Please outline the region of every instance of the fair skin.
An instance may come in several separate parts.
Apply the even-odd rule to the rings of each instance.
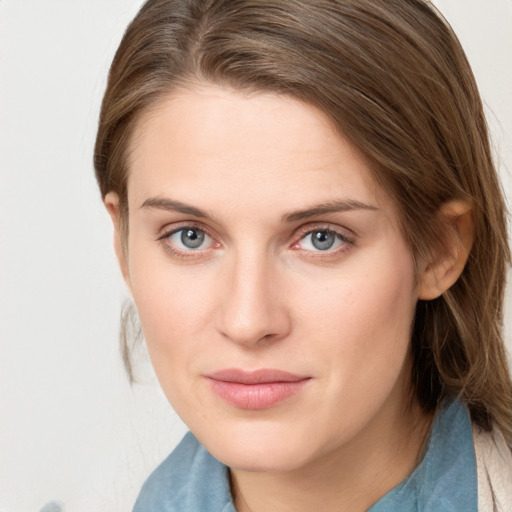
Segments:
[[[336,133],[324,115],[314,108],[287,97],[261,93],[245,94],[207,84],[168,96],[140,120],[132,139],[128,177],[129,239],[120,239],[118,197],[110,192],[104,200],[116,227],[116,248],[124,277],[136,303],[155,372],[171,404],[203,445],[230,468],[235,505],[240,512],[317,510],[364,511],[413,470],[431,421],[411,399],[409,345],[416,301],[437,296],[457,278],[465,263],[459,253],[438,265],[419,264],[420,276],[416,275],[413,257],[401,233],[393,200],[373,181],[367,162],[348,140]],[[452,204],[446,212],[456,229],[464,205]],[[231,374],[254,381],[232,384]],[[283,375],[283,371],[294,381],[282,383]]]

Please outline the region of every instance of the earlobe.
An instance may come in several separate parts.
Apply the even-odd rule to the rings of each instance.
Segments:
[[[453,200],[443,205],[439,212],[439,222],[441,227],[442,239],[438,248],[432,250],[432,261],[424,264],[424,268],[420,269],[418,298],[422,300],[431,300],[440,296],[454,284],[463,272],[474,240],[474,224],[471,205],[468,201]]]
[[[121,225],[121,215],[118,195],[114,192],[108,192],[104,199],[104,204],[111,218],[114,228],[114,247],[122,275],[131,295],[131,285],[128,264],[127,246],[124,242]]]

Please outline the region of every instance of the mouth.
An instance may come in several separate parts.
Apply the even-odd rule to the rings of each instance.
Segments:
[[[298,393],[312,377],[297,375],[285,371],[272,369],[265,369],[253,371],[247,371],[239,369],[227,369],[215,372],[206,376],[213,391],[227,403],[239,409],[258,410],[270,408]]]

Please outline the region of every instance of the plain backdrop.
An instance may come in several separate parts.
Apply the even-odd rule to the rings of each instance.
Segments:
[[[163,397],[142,352],[137,370],[140,382],[131,388],[123,371],[117,340],[119,309],[126,296],[111,246],[112,231],[94,182],[92,156],[97,118],[108,67],[125,27],[140,5],[140,0],[0,0],[0,512],[35,512],[54,499],[68,512],[118,512],[130,510],[142,481],[178,441],[186,430]],[[457,32],[473,66],[486,105],[497,161],[511,205],[512,193],[512,0],[441,0],[435,1]],[[511,290],[509,286],[506,320],[508,348],[512,347]]]

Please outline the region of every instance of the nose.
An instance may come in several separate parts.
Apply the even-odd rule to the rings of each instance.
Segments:
[[[278,278],[277,274],[278,270],[269,257],[257,257],[253,254],[245,257],[241,254],[231,262],[228,277],[220,293],[220,303],[217,319],[217,328],[220,333],[235,343],[248,347],[254,346],[263,340],[271,341],[283,338],[290,332],[291,326],[290,316],[285,303],[285,291],[277,285]]]

